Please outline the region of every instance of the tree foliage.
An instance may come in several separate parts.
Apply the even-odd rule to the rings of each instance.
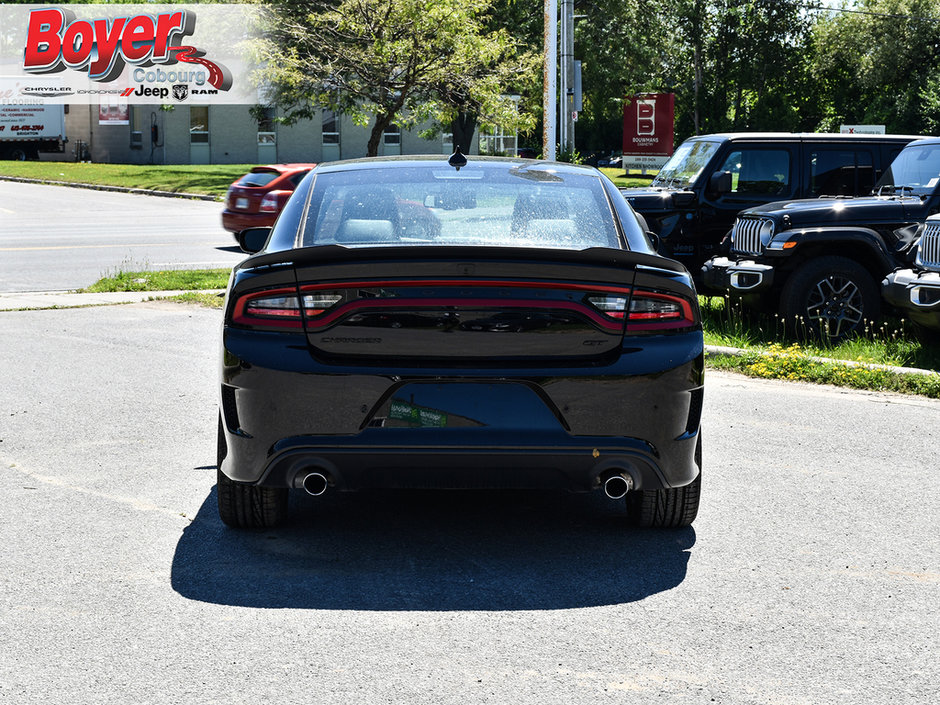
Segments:
[[[313,117],[321,107],[348,114],[358,125],[373,121],[367,154],[376,155],[382,134],[391,123],[405,128],[429,121],[439,125],[467,126],[468,121],[512,129],[531,129],[535,117],[518,109],[510,94],[527,88],[537,76],[538,57],[522,50],[507,30],[488,27],[485,20],[490,0],[341,0],[335,3],[316,0],[301,3],[278,0],[269,4],[271,12],[265,38],[258,42],[258,57],[265,67],[258,75],[260,84],[270,86],[269,102],[283,107],[287,122]],[[455,144],[466,138],[465,131],[456,137]]]
[[[804,0],[576,0],[576,13],[585,17],[577,26],[575,55],[583,60],[585,116],[578,124],[578,144],[583,150],[619,146],[623,99],[640,92],[675,92],[677,139],[696,133],[759,130],[788,131],[838,131],[840,124],[884,124],[889,132],[940,135],[940,0],[862,0],[835,9]]]

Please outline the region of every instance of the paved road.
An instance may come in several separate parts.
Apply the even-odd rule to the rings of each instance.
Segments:
[[[153,269],[230,267],[244,257],[220,222],[221,203],[106,192],[72,188],[0,181],[0,292],[73,289],[89,285],[101,277],[117,270],[132,271]]]
[[[0,701],[14,703],[487,703],[496,704],[703,703],[782,705],[934,703],[940,699],[938,652],[940,581],[937,462],[940,402],[709,374],[707,391],[704,506],[694,529],[658,532],[624,528],[619,505],[601,497],[546,494],[395,493],[295,498],[292,524],[282,530],[240,533],[223,528],[214,508],[215,354],[219,312],[164,303],[117,307],[0,313],[0,498]]]

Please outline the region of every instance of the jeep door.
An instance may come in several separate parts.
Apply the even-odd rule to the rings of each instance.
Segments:
[[[731,228],[738,213],[745,209],[777,201],[792,199],[798,197],[797,144],[754,142],[733,142],[728,144],[716,163],[716,172],[729,172],[731,176],[731,191],[720,193],[706,193],[705,206],[702,210],[699,230],[702,260],[707,259],[717,252],[717,246]]]

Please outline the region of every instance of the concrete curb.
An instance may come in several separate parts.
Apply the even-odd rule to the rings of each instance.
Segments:
[[[46,185],[52,185],[103,191],[125,193],[173,198],[184,198],[192,200],[214,201],[222,202],[223,197],[200,194],[161,191],[135,188],[77,182],[60,181],[0,175],[0,181],[6,181]]]
[[[882,370],[898,374],[908,374],[926,376],[937,376],[939,371],[914,368],[902,367],[848,360],[842,360],[812,356],[804,356],[814,362],[825,364],[839,364],[851,367],[860,367],[873,370]],[[756,354],[770,358],[774,353],[763,351],[751,351],[721,346],[704,346],[708,354],[742,357]]]

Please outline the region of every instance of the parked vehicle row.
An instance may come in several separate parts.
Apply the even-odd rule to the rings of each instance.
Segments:
[[[698,135],[683,142],[647,188],[620,189],[625,197],[644,218],[659,239],[659,252],[682,262],[697,276],[706,260],[723,253],[723,243],[739,212],[768,204],[822,196],[845,197],[868,195],[896,156],[916,136],[762,133]]]
[[[655,236],[659,253],[685,264],[703,289],[725,292],[760,310],[778,313],[794,333],[839,340],[852,335],[880,316],[884,301],[903,312],[912,307],[908,317],[921,329],[929,327],[933,311],[933,260],[915,252],[924,220],[940,210],[940,139],[895,135],[744,133],[700,136],[684,141],[648,188],[620,190]],[[225,227],[237,234],[248,227],[271,225],[299,180],[312,168],[313,164],[260,166],[231,186],[223,216]]]
[[[702,267],[705,286],[724,291],[761,309],[777,311],[795,332],[805,332],[836,341],[862,331],[867,323],[879,319],[882,307],[882,281],[895,270],[910,263],[925,220],[940,210],[940,139],[930,138],[911,142],[898,155],[867,197],[826,197],[769,204],[743,211],[736,219],[728,240],[728,254],[713,256]],[[885,300],[897,306],[896,285],[885,292]],[[918,310],[912,320],[922,319],[924,311]],[[928,288],[917,288],[918,295]]]

